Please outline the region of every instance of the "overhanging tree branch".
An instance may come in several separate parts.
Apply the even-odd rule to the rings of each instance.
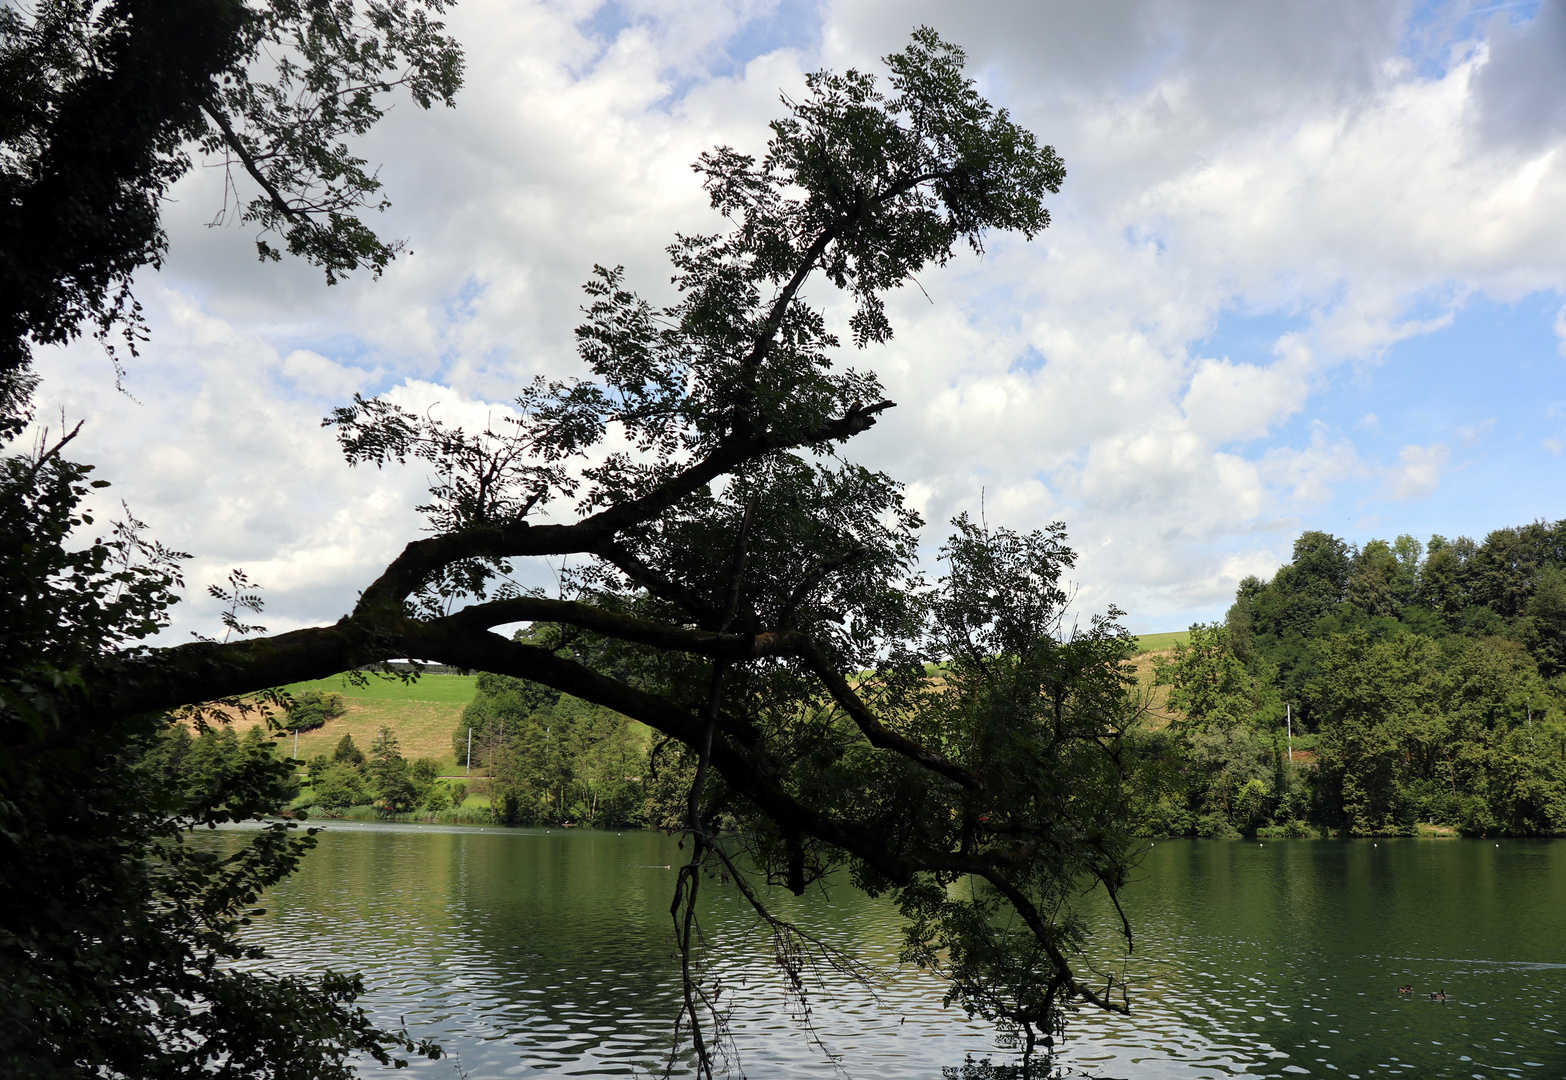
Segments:
[[[1024,942],[985,941],[980,960],[947,968],[965,1002],[994,1019],[1048,1020],[1063,993],[1101,1004],[1067,966],[1070,939],[1044,916],[1089,879],[1118,887],[1116,720],[1122,685],[1100,669],[1117,662],[1116,628],[1094,623],[1090,649],[1059,638],[1059,573],[1072,559],[1057,535],[1017,537],[957,524],[962,533],[943,553],[953,572],[930,588],[916,568],[921,522],[891,477],[845,462],[836,446],[869,430],[891,405],[873,373],[839,368],[826,318],[802,297],[814,270],[859,302],[850,326],[859,345],[891,337],[881,296],[992,227],[1032,233],[1048,221],[1039,199],[1065,175],[1057,157],[981,99],[960,72],[960,53],[922,29],[905,53],[889,59],[897,95],[882,96],[863,73],[811,75],[811,96],[775,127],[764,166],[727,150],[700,163],[715,205],[735,222],[727,237],[680,239],[673,250],[679,302],[658,311],[623,287],[620,271],[599,272],[577,342],[593,379],[533,384],[517,399],[516,434],[470,434],[386,402],[357,400],[332,416],[350,463],[421,461],[434,469],[428,513],[435,533],[406,545],[337,624],[262,639],[101,656],[83,667],[83,693],[64,696],[64,728],[97,729],[120,718],[411,657],[526,680],[633,719],[681,746],[695,777],[684,809],[695,850],[675,908],[687,950],[694,940],[693,899],[702,859],[725,835],[741,837],[761,876],[797,890],[844,864],[869,888],[894,891],[903,910],[961,942],[994,896],[962,902],[946,890],[962,874],[984,879],[1027,926]],[[558,598],[518,595],[512,560],[576,555]],[[521,621],[555,647],[500,637],[492,628]],[[281,221],[303,212],[277,184],[267,194]],[[226,146],[249,151],[248,136],[218,124]],[[870,670],[877,686],[873,709],[854,679]],[[574,516],[550,504],[556,496],[577,498]],[[252,153],[246,169],[273,175]]]
[[[383,606],[398,606],[447,566],[471,558],[501,559],[540,556],[615,552],[614,542],[619,535],[667,512],[682,499],[715,480],[777,451],[846,440],[874,426],[878,414],[896,405],[883,401],[858,408],[792,438],[768,433],[746,439],[731,438],[701,460],[675,474],[646,495],[620,502],[574,523],[534,525],[524,520],[476,527],[407,544],[402,554],[363,592],[356,610],[363,613]]]
[[[238,157],[246,171],[257,184],[261,186],[274,210],[290,222],[298,223],[306,220],[305,215],[292,207],[273,183],[234,130],[228,117],[221,109],[213,107],[210,103],[202,102],[202,110],[219,129],[224,145]]]

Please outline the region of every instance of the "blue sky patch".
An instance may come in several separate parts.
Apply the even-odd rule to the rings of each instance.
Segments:
[[[1268,440],[1270,444],[1305,447],[1319,426],[1330,442],[1349,438],[1358,452],[1366,474],[1341,484],[1328,504],[1306,512],[1307,527],[1327,529],[1355,542],[1407,532],[1425,540],[1432,533],[1481,537],[1492,528],[1566,516],[1566,368],[1553,327],[1562,297],[1538,293],[1512,305],[1476,299],[1457,313],[1450,326],[1394,344],[1377,362],[1332,368],[1302,411]],[[1429,495],[1395,499],[1385,470],[1397,468],[1406,447],[1445,447],[1438,488]]]
[[[1263,367],[1268,366],[1276,360],[1274,349],[1279,339],[1286,334],[1309,329],[1308,317],[1275,313],[1248,313],[1241,311],[1228,311],[1221,315],[1212,333],[1192,345],[1189,351],[1193,357],[1221,359]]]
[[[1036,373],[1042,369],[1046,362],[1046,358],[1036,347],[1029,345],[1017,358],[1013,360],[1008,370],[1010,372]]]
[[[1463,60],[1463,51],[1452,52],[1455,45],[1480,39],[1485,25],[1496,14],[1505,13],[1513,26],[1530,21],[1537,15],[1540,5],[1539,0],[1503,0],[1487,3],[1475,3],[1471,0],[1424,0],[1414,5],[1405,26],[1399,49],[1425,78],[1439,79],[1445,76],[1452,62]]]
[[[820,42],[822,22],[819,0],[778,0],[759,15],[742,23],[737,31],[703,59],[701,71],[667,70],[664,75],[671,87],[669,95],[660,104],[665,108],[684,97],[689,90],[711,78],[730,78],[740,76],[750,61],[783,48],[812,51]],[[600,43],[600,49],[588,66],[592,68],[625,30],[638,25],[655,26],[655,19],[637,13],[619,0],[607,0],[577,24],[585,35]]]

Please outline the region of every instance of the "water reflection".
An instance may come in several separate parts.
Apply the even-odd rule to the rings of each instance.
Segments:
[[[1122,968],[1110,948],[1108,911],[1091,914],[1105,932],[1101,970],[1124,970],[1135,989],[1132,1019],[1079,1012],[1056,1062],[1073,1075],[1181,1080],[1230,1076],[1566,1077],[1566,842],[1384,841],[1160,842],[1148,849],[1126,905],[1139,934],[1133,962]],[[680,851],[662,834],[453,829],[334,823],[301,873],[270,896],[271,913],[253,929],[283,967],[303,969],[323,963],[364,971],[373,1014],[440,1040],[473,1079],[543,1073],[576,1076],[641,1075],[661,1068],[677,1000],[668,908]],[[855,1075],[888,1080],[934,1080],[966,1058],[1004,1060],[989,1028],[941,1007],[941,986],[922,973],[900,970],[878,997],[851,985],[810,1003],[815,1032]],[[755,1078],[828,1075],[832,1068],[797,1021],[785,1015],[769,947],[734,892],[713,888],[705,922],[725,947],[716,972],[734,996],[736,1041],[745,1075]],[[780,912],[868,960],[893,965],[898,924],[885,904],[841,887],[830,898],[774,896]],[[420,1075],[457,1078],[452,1061],[415,1065]],[[1444,986],[1446,1001],[1426,997]]]
[[[1134,1065],[1130,1075],[1156,1077],[1251,1075],[1478,1077],[1566,1075],[1566,1042],[1559,1023],[1566,981],[1566,845],[1558,842],[1382,841],[1172,842],[1153,846],[1142,864],[1142,885],[1130,891],[1129,913],[1146,938],[1130,974],[1146,988],[1134,1021],[1084,1016],[1071,1050],[1075,1061],[1108,1060]],[[1432,1001],[1428,994],[1444,988],[1449,999]],[[1416,987],[1412,996],[1396,993],[1406,983]]]
[[[380,1018],[406,1017],[411,1028],[441,1041],[471,1077],[510,1076],[541,1069],[572,1076],[630,1075],[662,1069],[676,1006],[676,966],[668,911],[680,850],[663,834],[419,828],[334,823],[300,873],[269,896],[270,913],[254,929],[280,966],[302,969],[325,962],[362,970],[371,989],[365,1004]],[[839,987],[824,1000],[810,1000],[812,1025],[823,1046],[853,1062],[885,1061],[892,1076],[930,1076],[934,1062],[960,1061],[965,1051],[994,1051],[992,1030],[941,1010],[939,984],[917,973],[904,973],[874,998],[861,987]],[[735,997],[734,1026],[741,1065],[750,1077],[820,1075],[828,1061],[804,1029],[781,1010],[783,999],[765,939],[734,893],[709,886],[704,924],[724,947],[713,970]],[[897,950],[896,922],[885,907],[850,889],[803,903],[785,894],[774,897],[779,913],[806,923],[821,936],[872,961],[891,963]],[[418,1064],[426,1074],[456,1077],[450,1062]]]

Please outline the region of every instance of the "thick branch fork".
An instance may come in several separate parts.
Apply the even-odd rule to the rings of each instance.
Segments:
[[[803,802],[785,788],[749,726],[724,716],[713,701],[700,711],[630,685],[542,647],[504,639],[493,628],[519,622],[542,622],[568,626],[644,647],[711,659],[717,671],[732,665],[792,661],[811,674],[869,744],[972,793],[986,790],[983,776],[890,728],[863,702],[847,678],[809,635],[788,625],[800,602],[829,574],[863,556],[861,548],[828,558],[796,586],[776,628],[756,633],[730,630],[738,592],[717,606],[661,577],[635,557],[620,537],[654,520],[692,493],[746,463],[782,449],[842,440],[867,429],[892,402],[885,401],[850,411],[793,440],[774,435],[728,436],[705,456],[678,471],[645,496],[623,502],[568,525],[531,525],[521,519],[411,542],[364,593],[353,613],[332,626],[304,629],[256,640],[189,644],[136,657],[111,659],[86,674],[87,690],[62,717],[68,728],[238,695],[407,657],[524,678],[630,717],[699,751],[703,762],[737,795],[791,836],[811,838],[855,857],[887,880],[905,886],[919,873],[972,874],[986,879],[1011,900],[1055,964],[1062,991],[1111,1009],[1118,1006],[1076,982],[1053,931],[1005,874],[1024,860],[1027,852],[998,848],[952,852],[882,835],[873,826],[837,818]],[[685,609],[695,626],[653,621],[574,601],[516,596],[478,603],[441,618],[412,616],[406,601],[448,566],[465,560],[588,553],[614,565],[642,587]]]
[[[509,641],[489,631],[495,626],[524,621],[558,623],[657,649],[706,657],[725,664],[792,658],[814,674],[874,748],[892,752],[968,790],[983,790],[981,776],[885,726],[806,633],[790,629],[745,633],[698,628],[649,621],[576,602],[522,597],[479,603],[444,618],[420,619],[409,616],[405,601],[445,567],[465,559],[584,553],[613,557],[621,533],[656,518],[687,495],[742,464],[780,449],[846,439],[869,428],[891,401],[859,407],[793,440],[770,434],[729,439],[643,497],[618,504],[571,525],[530,526],[525,520],[411,542],[363,595],[354,612],[333,626],[305,629],[252,641],[188,644],[137,658],[112,660],[87,675],[88,690],[66,722],[84,725],[243,694],[408,656],[527,679],[627,715],[691,747],[703,746],[708,729],[688,708],[606,676],[540,647]],[[721,727],[711,734],[710,765],[732,786],[781,827],[848,851],[895,882],[946,860],[945,852],[911,859],[861,831],[798,802]],[[852,551],[821,568],[823,574],[859,555]]]
[[[572,524],[532,525],[524,520],[471,528],[411,543],[363,593],[355,612],[364,612],[380,607],[398,607],[445,567],[469,558],[499,559],[598,553],[613,547],[620,534],[653,520],[696,491],[745,464],[775,452],[846,440],[873,427],[880,413],[895,406],[895,402],[883,401],[854,409],[802,435],[789,436],[770,431],[746,438],[732,436],[642,497],[621,502]]]

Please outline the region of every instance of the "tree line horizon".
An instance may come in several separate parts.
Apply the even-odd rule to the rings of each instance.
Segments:
[[[1306,531],[1294,542],[1291,560],[1266,581],[1252,575],[1241,581],[1224,621],[1191,626],[1190,640],[1156,663],[1157,677],[1175,711],[1167,748],[1178,789],[1141,802],[1140,830],[1152,835],[1412,835],[1424,824],[1468,835],[1566,836],[1566,521],[1539,521],[1490,531],[1482,542],[1436,535],[1426,544],[1407,534],[1353,546],[1325,531]],[[1286,722],[1316,761],[1309,769],[1294,768],[1285,758]]]
[[[1426,544],[1406,535],[1354,545],[1323,531],[1306,530],[1293,545],[1293,557],[1270,578],[1245,577],[1225,621],[1190,626],[1190,639],[1153,658],[1156,685],[1165,688],[1171,708],[1132,736],[1173,769],[1156,795],[1133,804],[1131,832],[1144,837],[1211,836],[1411,835],[1427,824],[1465,835],[1566,835],[1566,704],[1566,671],[1559,646],[1566,627],[1566,520],[1491,530],[1482,542],[1436,535]],[[471,739],[476,767],[491,770],[492,813],[499,824],[677,828],[679,784],[660,774],[621,716],[528,681],[483,673],[452,735],[453,755],[462,763]],[[376,791],[362,787],[357,805],[372,805]],[[1451,714],[1465,709],[1478,719],[1465,726]]]

